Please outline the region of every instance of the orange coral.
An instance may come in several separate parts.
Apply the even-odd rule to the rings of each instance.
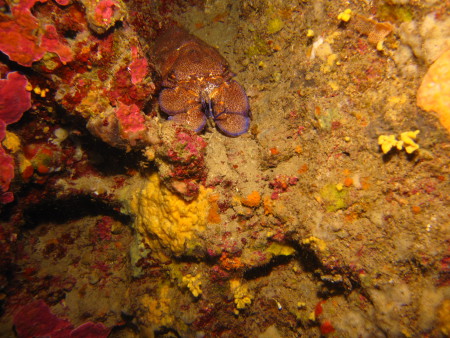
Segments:
[[[306,173],[308,170],[308,165],[306,164],[304,164],[296,171],[300,174]]]
[[[218,224],[221,222],[221,217],[220,217],[218,204],[217,202],[219,198],[219,194],[213,194],[209,197],[210,207],[207,219],[209,223]]]
[[[237,270],[243,267],[244,266],[239,257],[228,257],[228,253],[224,252],[221,257],[220,260],[221,265],[224,269],[229,271],[232,270]]]
[[[421,207],[417,205],[415,205],[411,207],[412,212],[415,214],[419,214],[421,211]]]
[[[241,200],[242,204],[249,207],[258,207],[261,202],[261,197],[259,193],[260,192],[254,191],[246,197]]]
[[[346,177],[344,180],[344,186],[346,187],[350,187],[353,183],[353,179],[349,177]]]
[[[268,197],[267,195],[265,195],[263,201],[264,209],[264,213],[265,215],[272,214],[273,212],[273,202],[269,195]]]
[[[273,155],[277,155],[279,154],[279,150],[275,147],[271,148],[269,150],[272,156]]]
[[[363,190],[367,190],[371,187],[370,178],[368,177],[362,177],[360,180],[361,186]]]

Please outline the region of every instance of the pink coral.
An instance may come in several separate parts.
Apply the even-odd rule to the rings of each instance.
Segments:
[[[139,47],[135,45],[130,45],[132,60],[133,60],[129,66],[128,69],[131,75],[131,80],[132,84],[136,84],[142,81],[148,74],[148,63],[147,59],[143,57],[139,57],[140,48]]]
[[[132,84],[136,84],[142,81],[148,74],[148,63],[146,58],[140,58],[133,61],[132,62],[129,66],[129,70],[131,75],[131,80]]]
[[[195,157],[201,156],[204,152],[207,145],[206,141],[201,137],[195,134],[189,133],[185,131],[179,131],[176,136],[180,144],[183,145],[184,149],[188,151],[187,155],[190,156],[197,156]]]
[[[31,98],[30,93],[26,91],[27,78],[17,72],[9,72],[6,79],[0,80],[0,141],[4,139],[6,132],[6,125],[16,122],[21,118],[24,111],[28,110],[31,106]],[[14,177],[14,159],[6,153],[2,146],[0,144],[0,203],[4,204],[12,202],[14,198],[12,193],[8,191],[11,182]]]
[[[199,184],[205,180],[207,173],[204,157],[206,150],[207,143],[202,138],[192,131],[181,127],[169,129],[171,126],[167,126],[168,130],[163,131],[164,135],[162,144],[158,149],[159,160],[157,161],[162,179],[168,188],[182,196],[186,200],[190,200],[198,194],[199,188]]]
[[[112,0],[102,0],[104,1],[100,1],[95,9],[95,20],[99,23],[107,25],[111,24],[116,14],[116,12],[120,7],[117,2],[116,2]]]
[[[6,79],[0,80],[0,119],[4,121],[6,125],[16,122],[21,118],[23,113],[31,107],[31,96],[29,92],[27,92],[25,88],[27,84],[27,78],[17,72],[9,72]]]
[[[119,107],[116,111],[115,114],[120,126],[123,136],[126,136],[127,139],[145,130],[145,119],[143,114],[138,107],[134,104],[129,106],[119,102]]]
[[[119,121],[123,131],[127,133],[132,133],[141,131],[145,128],[144,124],[145,120],[144,116],[139,109],[135,104],[129,106],[119,102],[119,107],[116,112],[116,116]]]
[[[12,16],[3,16],[4,21],[0,23],[0,50],[7,55],[13,60],[24,66],[31,66],[32,63],[40,53],[39,48],[36,43],[36,37],[32,33],[39,28],[38,20],[31,14],[30,8],[38,1],[36,0],[30,0],[26,1],[22,1],[11,8]]]

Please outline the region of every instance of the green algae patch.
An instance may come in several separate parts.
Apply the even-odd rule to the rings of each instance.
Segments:
[[[327,212],[334,212],[341,209],[344,209],[348,206],[346,201],[348,196],[348,190],[343,188],[339,189],[335,184],[328,184],[323,187],[320,192],[320,196],[325,204]]]
[[[271,51],[269,46],[266,41],[262,38],[258,36],[255,36],[254,41],[254,42],[248,49],[246,53],[249,57],[260,55],[269,55]]]
[[[267,25],[267,33],[269,34],[273,34],[279,32],[284,26],[284,22],[279,18],[270,19]]]
[[[332,129],[332,125],[334,121],[338,121],[340,119],[341,115],[338,109],[334,108],[329,108],[331,109],[316,109],[314,113],[315,117],[319,124],[319,127],[324,130],[330,130]]]
[[[378,17],[381,20],[404,22],[410,22],[414,19],[413,15],[412,8],[411,8],[407,6],[395,6],[387,4],[380,7]]]

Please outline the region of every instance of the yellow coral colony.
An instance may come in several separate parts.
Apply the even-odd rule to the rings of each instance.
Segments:
[[[394,147],[401,151],[404,147],[407,153],[410,154],[419,149],[419,145],[414,141],[420,132],[419,129],[415,131],[410,131],[404,132],[400,134],[400,140],[396,139],[395,135],[380,135],[378,139],[378,143],[381,147],[384,154],[386,154]]]
[[[169,286],[167,285],[162,285],[156,298],[154,298],[147,294],[144,294],[140,300],[143,307],[146,311],[146,316],[145,320],[152,324],[161,325],[166,325],[168,326],[174,323],[175,318],[171,313],[173,295]]]
[[[194,276],[190,274],[187,275],[182,277],[183,282],[191,292],[194,297],[198,297],[202,294],[201,285],[202,283],[200,279],[202,274],[198,274]]]
[[[232,279],[234,280],[230,280],[230,288],[233,293],[236,306],[235,314],[239,314],[239,310],[245,308],[246,306],[251,304],[253,296],[249,293],[248,288],[246,285],[241,285],[240,281],[236,279]]]
[[[404,147],[407,153],[410,154],[419,149],[419,145],[414,142],[416,138],[420,131],[416,130],[417,131],[410,131],[401,133],[400,137],[402,144]]]
[[[381,147],[382,150],[384,154],[388,153],[393,147],[397,147],[398,143],[398,142],[396,139],[395,135],[380,135],[378,139],[378,143]]]
[[[169,249],[173,254],[178,255],[184,253],[185,249],[192,249],[195,245],[195,232],[204,230],[206,226],[209,206],[207,195],[207,190],[203,187],[200,188],[199,196],[193,201],[187,202],[182,199],[162,185],[157,174],[153,174],[146,181],[140,190],[132,193],[132,197],[129,206],[129,212],[136,216],[135,223],[135,227],[155,254],[162,254],[161,250],[165,249]]]

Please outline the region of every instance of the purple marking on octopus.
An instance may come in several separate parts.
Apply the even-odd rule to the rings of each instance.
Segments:
[[[171,27],[162,32],[156,40],[154,49],[155,63],[159,70],[163,79],[162,84],[163,88],[159,96],[159,102],[161,110],[168,115],[170,120],[183,124],[197,132],[202,131],[209,121],[213,121],[218,129],[226,135],[236,137],[248,131],[250,123],[250,109],[247,96],[241,85],[231,78],[235,75],[230,70],[227,62],[216,49],[210,46],[198,38],[179,27]]]

